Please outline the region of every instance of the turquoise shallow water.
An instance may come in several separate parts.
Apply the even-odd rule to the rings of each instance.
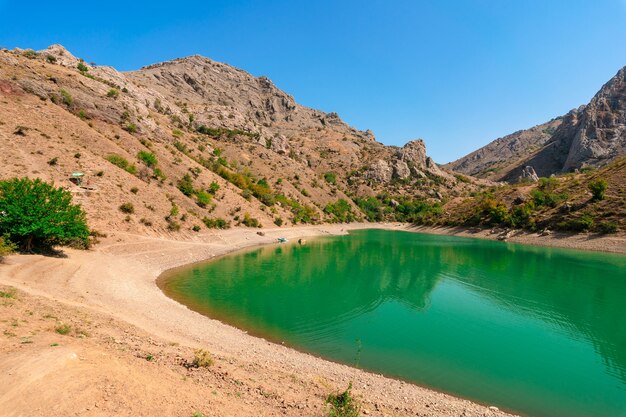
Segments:
[[[280,341],[314,354],[532,416],[547,417],[626,417],[626,256],[526,246],[482,240],[367,229],[345,236],[314,239],[304,246],[290,244],[269,246],[226,256],[215,261],[183,268],[159,281],[166,294],[200,312],[275,341]]]

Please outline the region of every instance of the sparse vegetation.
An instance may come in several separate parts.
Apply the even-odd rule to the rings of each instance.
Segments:
[[[61,335],[67,335],[71,332],[72,328],[70,325],[66,324],[61,324],[55,327],[55,332]]]
[[[119,90],[115,89],[116,88],[111,88],[107,93],[107,97],[115,99],[117,99],[119,95]]]

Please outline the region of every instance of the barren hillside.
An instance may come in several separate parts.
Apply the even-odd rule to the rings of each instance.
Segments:
[[[126,74],[109,67],[88,65],[57,44],[43,51],[22,50],[0,51],[0,139],[3,149],[0,159],[0,177],[36,176],[70,189],[86,210],[92,227],[154,234],[175,233],[183,236],[203,228],[243,224],[249,227],[373,219],[365,201],[381,192],[393,200],[385,211],[377,206],[375,215],[395,220],[394,208],[408,201],[426,201],[431,204],[474,187],[471,181],[461,182],[427,158],[424,143],[418,139],[401,148],[386,146],[376,141],[371,132],[358,131],[345,124],[338,115],[302,107],[265,77],[255,77],[239,69],[196,56],[153,65]]]

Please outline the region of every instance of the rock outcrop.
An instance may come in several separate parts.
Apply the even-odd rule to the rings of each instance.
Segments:
[[[526,182],[524,181],[536,182],[540,179],[539,178],[534,169],[532,166],[528,166],[524,167],[520,176],[518,179],[518,182]]]

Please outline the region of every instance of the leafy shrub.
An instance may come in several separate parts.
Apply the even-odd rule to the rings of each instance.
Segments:
[[[240,222],[247,227],[256,228],[261,227],[261,225],[258,219],[251,217],[249,213],[245,213],[244,216],[243,220]]]
[[[592,181],[587,185],[592,194],[592,201],[600,201],[604,199],[606,191],[608,187],[608,183],[605,179],[599,178],[599,179]]]
[[[213,363],[213,359],[211,355],[207,350],[199,349],[194,351],[194,358],[192,364],[196,367],[210,367]]]
[[[136,133],[138,130],[138,128],[136,124],[132,123],[128,123],[122,128],[125,130],[130,133]]]
[[[201,229],[201,227],[197,225],[195,225],[192,227],[192,231],[197,232],[199,232]]]
[[[327,183],[334,185],[336,184],[336,174],[332,172],[328,172],[324,174],[324,178]]]
[[[220,188],[219,184],[217,182],[213,181],[209,186],[208,192],[213,195],[215,195]]]
[[[135,210],[133,204],[129,202],[125,202],[127,203],[124,203],[119,206],[119,210],[123,213],[128,214],[133,214]]]
[[[564,222],[559,223],[557,226],[559,229],[566,230],[581,232],[582,231],[587,231],[591,229],[594,224],[594,220],[592,216],[588,214],[583,214],[580,218],[574,219]]]
[[[374,197],[369,197],[366,199],[356,198],[355,202],[359,208],[363,211],[369,221],[374,222],[382,221],[383,218],[382,213],[382,205],[380,201]]]
[[[192,178],[189,174],[185,174],[177,183],[177,188],[186,196],[190,197],[194,193],[193,182]]]
[[[66,106],[70,106],[73,102],[73,98],[72,98],[71,94],[64,89],[60,89],[59,92],[61,96],[62,101]]]
[[[354,221],[355,217],[351,206],[345,199],[340,199],[336,202],[327,204],[324,210],[325,213],[333,216],[335,222],[348,223]]]
[[[116,88],[111,88],[107,93],[107,97],[117,99],[119,95],[119,90],[115,89]]]
[[[24,250],[29,251],[36,247],[48,248],[54,245],[65,245],[72,244],[82,247],[87,247],[89,243],[89,230],[87,226],[85,214],[79,205],[72,204],[72,194],[64,189],[55,187],[38,179],[23,178],[0,181],[0,235],[21,246]]]
[[[217,218],[213,219],[206,217],[204,217],[202,221],[203,221],[207,228],[212,229],[226,229],[230,228],[230,223],[225,220],[221,218]]]
[[[69,334],[71,330],[71,326],[67,324],[61,324],[55,327],[56,334],[57,333],[61,335],[67,335]]]
[[[57,62],[57,58],[55,56],[51,55],[47,55],[46,58],[46,59],[49,63],[54,64]]]
[[[180,223],[170,219],[167,224],[167,229],[170,231],[179,231],[181,227]]]
[[[534,204],[538,207],[543,206],[552,207],[556,207],[560,203],[566,200],[568,196],[564,193],[558,194],[551,191],[547,189],[535,189],[531,191],[531,196],[533,199]]]
[[[331,394],[326,398],[326,402],[330,407],[328,417],[359,417],[359,409],[358,405],[352,396],[351,393],[352,384],[350,384],[346,390],[339,394]]]
[[[83,62],[79,62],[76,67],[81,73],[83,73],[88,72],[88,68]]]
[[[209,193],[202,191],[197,191],[196,194],[197,200],[197,204],[201,207],[205,207],[211,203],[212,199],[211,195]]]
[[[618,229],[618,225],[612,222],[600,222],[596,227],[597,231],[604,234],[609,234],[616,233]]]
[[[131,193],[136,194],[137,194],[139,190],[137,187],[133,187],[130,189]]]
[[[154,153],[149,152],[145,151],[139,151],[137,155],[138,159],[142,161],[146,166],[151,167],[155,167],[158,163],[158,161]]]
[[[58,161],[58,157],[55,157],[53,158],[48,161],[47,162],[48,165],[53,166],[57,165]]]
[[[105,159],[114,165],[128,172],[133,175],[135,175],[137,171],[135,165],[131,165],[124,157],[114,154],[110,154]]]
[[[280,217],[276,217],[274,220],[274,224],[279,227],[282,226],[283,222],[283,219]]]

